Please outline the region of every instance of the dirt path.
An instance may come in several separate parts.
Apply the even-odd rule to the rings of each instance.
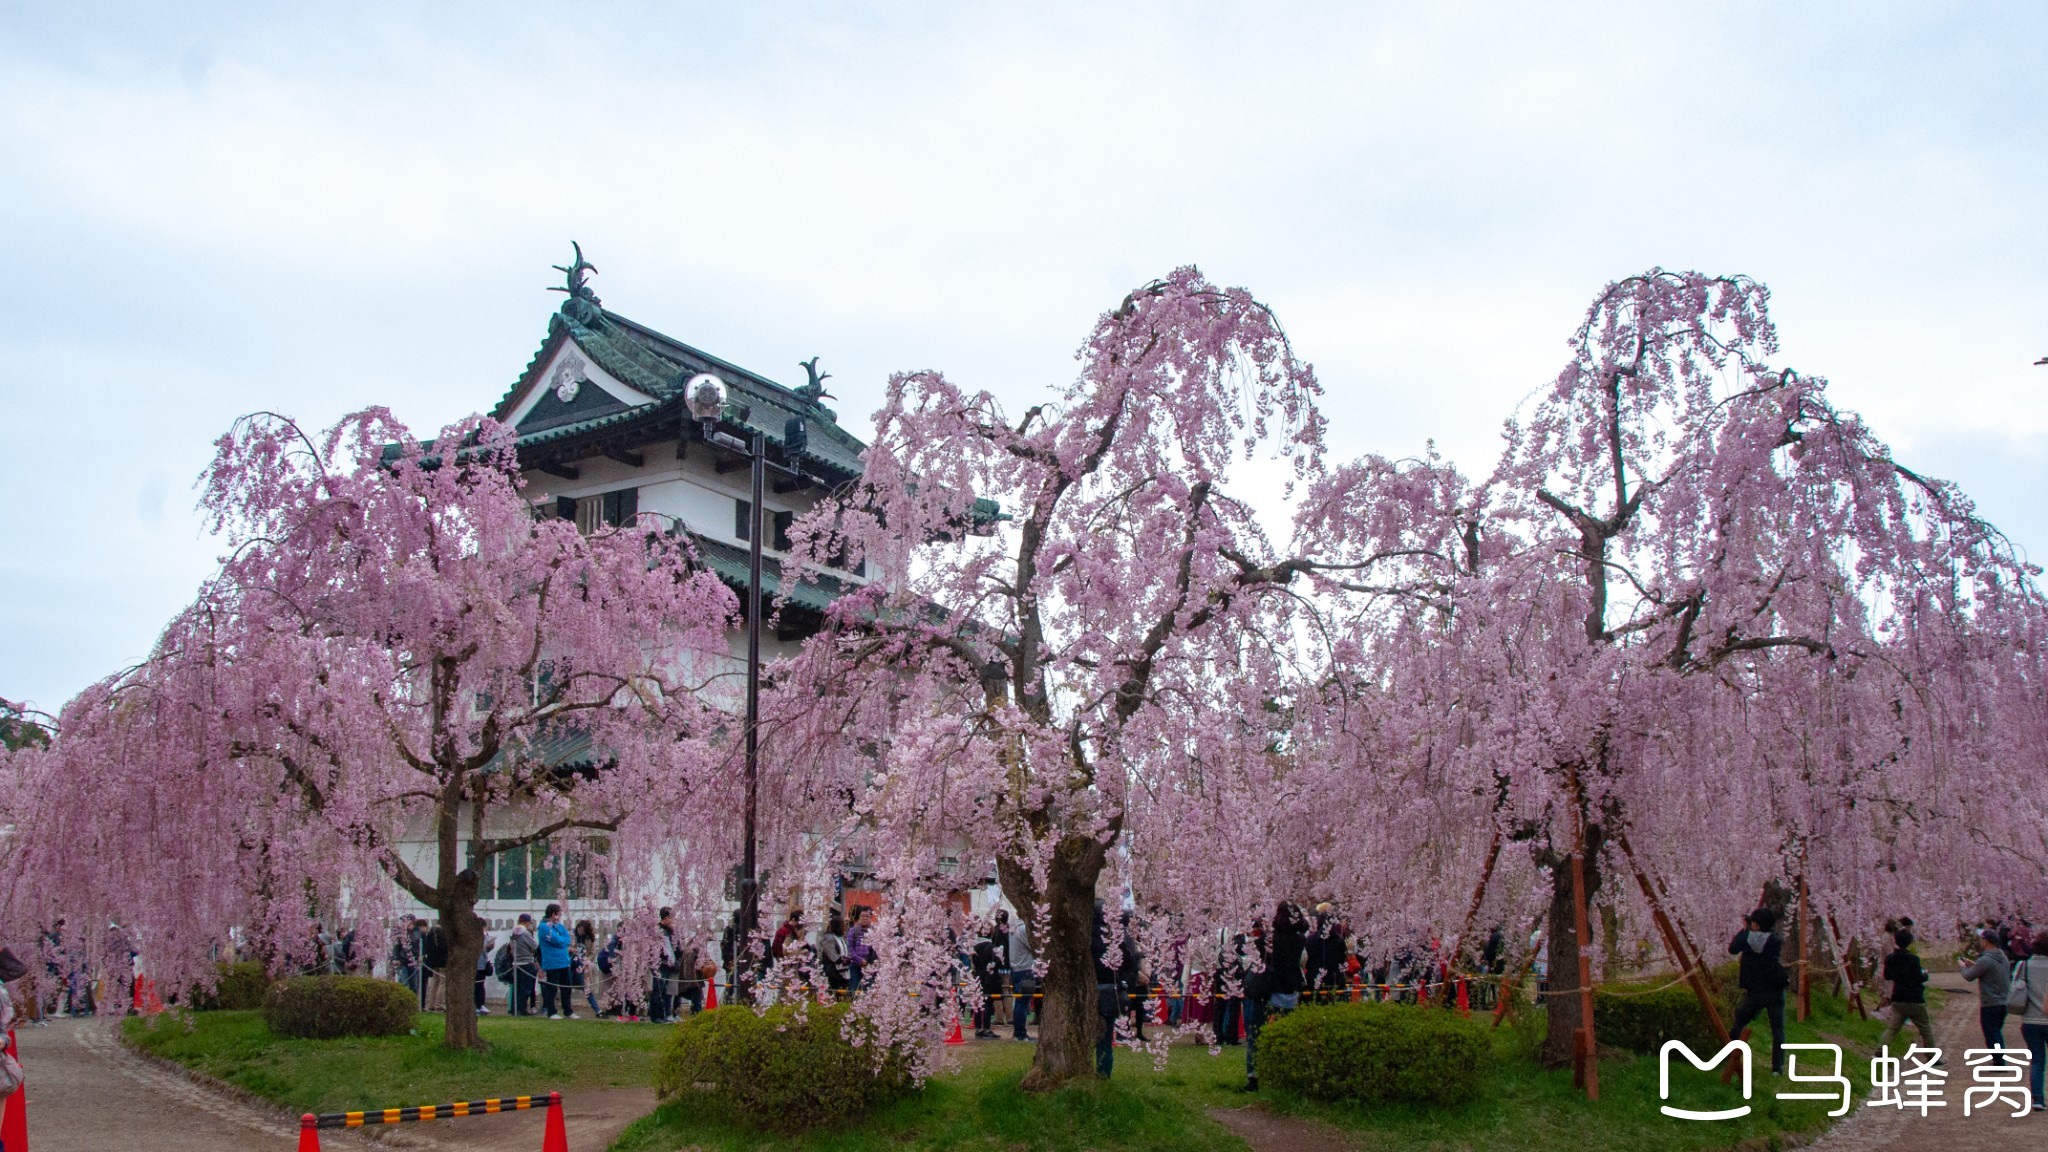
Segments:
[[[290,1152],[297,1147],[298,1123],[282,1111],[234,1098],[130,1052],[101,1024],[90,1020],[54,1020],[47,1028],[23,1027],[16,1032],[27,1080],[31,1142],[35,1152]],[[381,1147],[472,1152],[531,1152],[540,1144],[542,1113],[530,1112],[402,1126],[375,1139],[354,1132],[322,1132],[323,1149],[364,1152]],[[571,1095],[563,1105],[572,1152],[601,1152],[627,1124],[654,1107],[652,1089],[594,1091]]]
[[[1340,1149],[1357,1149],[1360,1145],[1358,1136],[1321,1122],[1276,1114],[1257,1107],[1235,1108],[1208,1108],[1209,1117],[1244,1140],[1253,1152],[1327,1152]]]
[[[1951,968],[1934,972],[1933,986],[1950,993],[1934,1020],[1935,1040],[1945,1053],[1948,1075],[1943,1097],[1948,1103],[1923,1117],[1917,1109],[1859,1107],[1808,1148],[1812,1152],[1945,1152],[1967,1147],[2011,1149],[2048,1147],[2048,1114],[2014,1119],[2009,1107],[1963,1114],[1965,1089],[1972,1084],[1972,1073],[1965,1060],[1963,1050],[1984,1045],[1977,1018],[1978,999],[1975,987],[1960,979]],[[2008,1020],[2003,1043],[2022,1050],[2017,1020]],[[1850,1054],[1844,1064],[1857,1069],[1850,1074],[1859,1080],[1869,1065]],[[1893,1051],[1902,1052],[1906,1036],[1919,1040],[1910,1024]]]

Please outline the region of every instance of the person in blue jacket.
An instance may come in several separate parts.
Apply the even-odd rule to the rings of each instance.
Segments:
[[[569,928],[563,923],[561,905],[554,903],[546,905],[543,921],[538,932],[540,962],[543,970],[542,1011],[550,1019],[574,1019],[573,980],[571,953],[572,935]]]

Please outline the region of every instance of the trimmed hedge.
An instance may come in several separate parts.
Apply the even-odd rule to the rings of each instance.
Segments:
[[[657,1062],[656,1085],[660,1097],[685,1095],[743,1125],[786,1133],[849,1122],[909,1092],[913,1082],[906,1059],[866,1045],[856,1046],[844,1038],[848,1005],[810,1006],[776,1005],[761,1015],[744,1006],[728,1006],[697,1014],[675,1027]]]
[[[217,984],[210,992],[195,992],[192,1005],[198,1010],[253,1010],[265,1007],[272,981],[264,966],[256,961],[220,965]]]
[[[273,1032],[282,1036],[311,1039],[405,1035],[412,1031],[418,1003],[414,992],[403,985],[366,976],[327,975],[294,977],[274,983],[264,1007],[264,1019]]]
[[[1301,1008],[1267,1022],[1258,1037],[1257,1070],[1261,1083],[1322,1101],[1421,1101],[1440,1104],[1461,1102],[1475,1095],[1490,1042],[1487,1029],[1478,1022],[1440,1008],[1368,1003],[1340,1003]]]
[[[1608,984],[1594,989],[1594,1024],[1598,1042],[1642,1053],[1655,1053],[1668,1040],[1679,1040],[1701,1054],[1716,1046],[1713,1032],[1692,988],[1683,982],[1670,987],[1647,984]]]

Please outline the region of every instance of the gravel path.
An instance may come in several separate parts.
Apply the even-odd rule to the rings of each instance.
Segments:
[[[21,1027],[16,1034],[27,1079],[31,1144],[35,1152],[294,1152],[299,1134],[297,1120],[272,1107],[242,1100],[132,1053],[100,1021],[59,1019],[44,1028]],[[535,1111],[400,1126],[371,1136],[356,1132],[322,1131],[323,1150],[417,1149],[421,1152],[532,1152],[540,1146],[544,1113]],[[564,1114],[572,1152],[601,1152],[629,1122],[655,1106],[651,1088],[581,1092],[564,1099]]]
[[[1968,1147],[2012,1149],[2048,1147],[2048,1113],[2015,1119],[2009,1110],[1976,1111],[1968,1117],[1963,1116],[1964,1092],[1973,1080],[1964,1056],[1964,1050],[1983,1046],[1977,1017],[1978,999],[1975,987],[1960,979],[1951,968],[1933,972],[1933,986],[1950,993],[1934,1020],[1935,1038],[1946,1055],[1946,1104],[1923,1117],[1919,1111],[1861,1106],[1808,1148],[1811,1152],[1949,1152]],[[1850,1054],[1845,1056],[1845,1072],[1860,1081],[1869,1064]],[[2003,1042],[2009,1047],[2022,1048],[2017,1021],[2008,1021]],[[1919,1039],[1909,1024],[1893,1053],[1902,1051],[1906,1038]]]

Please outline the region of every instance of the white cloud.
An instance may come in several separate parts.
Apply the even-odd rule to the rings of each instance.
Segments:
[[[2025,498],[2048,453],[2039,356],[2048,353],[2048,237],[2037,224],[2048,91],[2032,53],[2048,24],[2036,7],[1652,10],[1637,6],[946,5],[921,6],[352,8],[346,18],[252,8],[0,15],[0,211],[20,226],[1,299],[0,350],[13,365],[0,444],[0,531],[36,550],[0,568],[0,692],[53,704],[93,675],[138,657],[209,555],[176,493],[234,412],[272,406],[317,422],[377,401],[426,426],[493,402],[539,340],[555,264],[581,239],[608,305],[732,359],[788,379],[797,359],[823,353],[848,422],[862,425],[890,369],[932,366],[1014,398],[1064,375],[1092,317],[1136,283],[1188,261],[1272,301],[1329,386],[1339,452],[1412,452],[1432,436],[1470,471],[1485,468],[1507,409],[1556,369],[1564,339],[1601,283],[1652,264],[1750,273],[1773,284],[1789,362],[1833,378],[1839,401],[1962,478],[1996,519],[2048,550],[2048,521]],[[144,510],[162,476],[174,478],[165,515],[84,520],[48,510],[79,490],[105,508]],[[71,452],[82,395],[122,432],[109,451]],[[175,563],[132,560],[176,538]]]

